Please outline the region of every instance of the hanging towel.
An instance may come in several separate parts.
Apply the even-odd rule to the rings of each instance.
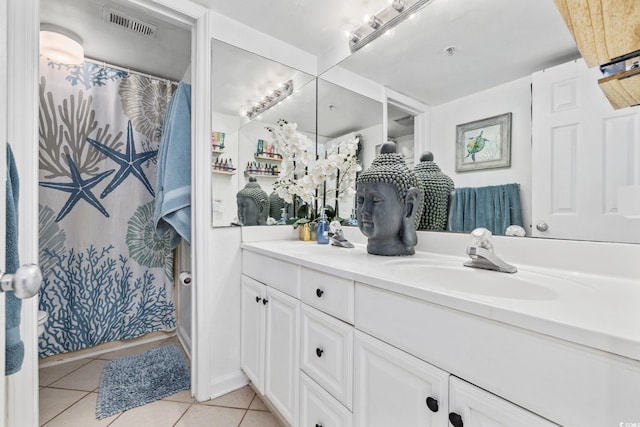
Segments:
[[[10,147],[7,143],[7,170],[6,193],[6,259],[5,272],[11,274],[15,273],[19,266],[18,237],[18,211],[19,179],[14,157]],[[20,371],[24,355],[24,346],[20,336],[20,325],[21,301],[11,292],[6,292],[5,317],[6,315],[5,326],[6,339],[5,346],[5,375],[10,375]]]
[[[455,188],[453,195],[450,210],[449,225],[449,231],[469,232],[476,228],[481,227],[489,229],[493,234],[504,235],[507,227],[511,225],[523,225],[519,186],[516,182],[510,184],[474,188],[470,187]]]
[[[168,229],[171,234],[171,248],[175,248],[178,244],[181,237],[190,244],[191,217],[191,85],[180,82],[176,91],[173,95],[165,115],[163,136],[159,152],[154,220],[157,234],[161,237]]]

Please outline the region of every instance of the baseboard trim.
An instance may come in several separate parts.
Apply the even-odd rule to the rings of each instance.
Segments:
[[[239,370],[224,376],[213,379],[210,386],[210,395],[209,400],[214,399],[245,386],[249,383],[249,380],[242,371]]]

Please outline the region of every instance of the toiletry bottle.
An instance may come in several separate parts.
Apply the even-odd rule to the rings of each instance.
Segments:
[[[282,225],[286,224],[287,217],[286,208],[282,208],[281,211],[281,216],[279,222],[278,220],[278,224]]]
[[[329,244],[329,238],[328,234],[329,230],[329,221],[327,220],[325,210],[324,212],[324,208],[322,212],[321,218],[318,222],[317,229],[317,244]]]
[[[354,209],[352,209],[352,213],[349,219],[348,220],[347,224],[351,226],[357,226],[358,224],[356,216],[356,210]]]
[[[263,154],[263,145],[264,141],[261,139],[259,139],[257,143],[257,149],[256,153],[259,155]]]

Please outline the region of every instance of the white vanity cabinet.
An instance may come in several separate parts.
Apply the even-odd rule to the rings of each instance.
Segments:
[[[258,391],[268,398],[286,421],[293,425],[297,417],[299,389],[300,317],[300,303],[297,299],[246,276],[242,276],[242,285],[241,354],[241,367],[254,384]]]
[[[264,393],[264,377],[265,345],[265,314],[266,308],[264,302],[266,295],[266,287],[267,286],[243,275],[241,287],[241,368],[249,378],[259,392]]]
[[[359,252],[305,246],[301,256],[302,246],[296,242],[277,242],[275,252],[267,242],[244,245],[243,250],[242,367],[258,389],[262,386],[264,395],[292,426],[328,427],[425,426],[501,427],[604,426],[639,419],[640,362],[492,318],[493,305],[481,306],[484,315],[468,311],[468,306],[476,301],[439,300],[439,294],[409,274],[390,277],[383,262]]]
[[[449,416],[451,424],[455,427],[509,427],[513,426],[532,427],[556,427],[557,425],[546,420],[509,402],[455,377],[450,377],[449,404]]]
[[[354,426],[361,427],[415,426],[447,426],[448,402],[448,384],[449,374],[412,356],[357,330],[355,336],[355,375]]]
[[[352,427],[352,413],[312,379],[303,372],[300,375],[301,384],[300,385],[300,427]]]

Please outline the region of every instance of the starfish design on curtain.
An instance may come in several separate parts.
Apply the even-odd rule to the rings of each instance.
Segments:
[[[88,137],[87,141],[94,147],[120,165],[120,168],[115,175],[112,180],[103,191],[100,196],[101,198],[105,197],[116,188],[131,174],[140,180],[154,198],[155,194],[148,179],[142,169],[142,164],[151,158],[157,155],[158,150],[148,151],[140,153],[136,152],[131,120],[128,121],[127,142],[126,151],[124,154]]]
[[[65,183],[55,182],[39,182],[41,186],[71,193],[67,201],[57,216],[55,220],[57,222],[61,221],[73,208],[80,199],[84,199],[88,203],[100,211],[104,216],[109,217],[109,214],[91,190],[94,187],[104,179],[115,171],[115,169],[110,170],[99,174],[84,181],[76,165],[69,154],[65,154],[70,168],[72,182]]]

